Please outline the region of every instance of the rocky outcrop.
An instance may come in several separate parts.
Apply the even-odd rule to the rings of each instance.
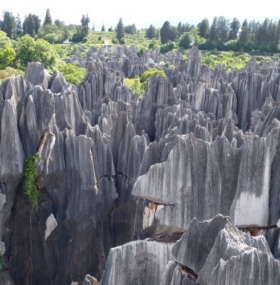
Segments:
[[[77,52],[75,60],[88,69],[82,84],[77,87],[67,83],[59,72],[51,76],[40,63],[29,63],[25,76],[14,77],[3,82],[0,89],[0,251],[5,263],[4,281],[19,284],[47,285],[66,284],[95,284],[102,279],[103,284],[218,284],[276,284],[279,276],[279,202],[280,167],[279,120],[279,64],[277,60],[259,66],[253,59],[243,70],[227,73],[224,66],[220,65],[213,70],[202,65],[198,48],[191,48],[186,61],[177,53],[167,53],[166,58],[171,65],[160,62],[160,51],[138,51],[136,47],[115,47],[91,48],[86,59],[81,57],[81,49]],[[32,214],[30,204],[25,194],[24,158],[36,155],[37,172],[35,186],[39,191],[37,211]],[[144,97],[140,99],[128,88],[123,85],[124,77],[140,76],[149,67],[159,66],[166,74],[165,78],[156,76],[149,79]],[[254,238],[237,230],[235,226],[258,237]],[[171,253],[172,244],[181,238],[178,242]],[[253,276],[247,283],[246,276]]]
[[[188,230],[174,246],[172,252],[177,263],[171,262],[168,265],[161,284],[199,284],[203,285],[220,284],[226,284],[230,279],[230,284],[276,284],[280,276],[280,262],[273,257],[269,249],[267,242],[263,236],[255,238],[238,230],[231,222],[229,218],[218,215],[211,220],[200,222],[195,219],[192,221]],[[196,283],[192,283],[195,279]]]
[[[171,249],[174,244],[165,244],[152,241],[136,241],[111,249],[107,259],[105,270],[102,280],[102,285],[117,284],[159,284],[165,268],[165,265],[171,257]]]

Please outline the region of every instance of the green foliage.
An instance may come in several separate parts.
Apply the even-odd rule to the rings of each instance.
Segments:
[[[137,77],[129,79],[130,78],[125,78],[124,81],[124,85],[130,88],[131,88],[132,92],[139,95],[139,96],[141,99],[144,95],[145,91],[147,87],[147,83],[150,77],[158,75],[162,77],[166,77],[166,75],[163,70],[159,70],[155,68],[150,68],[146,70],[141,77],[142,78]]]
[[[37,15],[29,14],[25,19],[23,23],[23,34],[28,34],[33,37],[38,34],[41,23],[41,21],[39,17]]]
[[[44,26],[48,25],[52,25],[52,20],[51,16],[50,11],[48,8],[46,11],[45,19],[43,25]]]
[[[157,37],[157,33],[156,28],[152,25],[150,25],[146,32],[146,36],[147,38],[152,39]]]
[[[123,38],[119,41],[121,45],[125,45],[126,41],[125,43],[125,38]]]
[[[81,68],[72,64],[67,64],[65,63],[58,66],[58,70],[62,73],[66,81],[69,83],[76,85],[80,84],[83,80],[86,73],[86,72],[85,68]]]
[[[190,38],[189,33],[185,32],[186,33],[183,33],[179,40],[179,44],[178,42],[179,47],[183,48],[184,49],[188,49],[190,46],[191,41]]]
[[[160,49],[160,52],[163,54],[169,52],[167,51],[171,51],[176,48],[176,46],[175,42],[168,42],[164,44],[163,44]]]
[[[155,41],[153,41],[149,43],[148,48],[149,49],[153,50],[156,49],[160,49],[160,45]]]
[[[20,70],[9,67],[6,68],[2,70],[0,70],[0,84],[5,80],[10,77],[20,75],[24,75],[24,72]]]
[[[34,155],[27,157],[24,162],[24,173],[25,181],[24,185],[25,195],[30,203],[31,211],[33,214],[37,211],[38,205],[39,193],[38,188],[36,184],[36,179],[38,175],[37,171],[36,162],[36,160],[40,157],[37,155]]]
[[[4,32],[6,32],[9,38],[15,38],[16,36],[16,22],[15,18],[11,12],[5,11],[3,15],[3,19],[2,23],[1,28]]]
[[[215,68],[218,64],[223,64],[226,68],[229,71],[235,69],[239,69],[244,68],[247,63],[250,59],[250,55],[241,53],[234,52],[230,52],[210,51],[212,52],[206,51],[201,51],[202,59],[202,64],[203,64],[211,68]]]
[[[10,39],[5,32],[4,32],[0,30],[0,49],[9,48],[7,47],[12,47],[12,43]]]
[[[124,28],[123,23],[121,18],[120,18],[116,28],[116,38],[117,38],[119,42],[124,38]]]
[[[38,39],[36,42],[30,35],[25,35],[19,39],[18,44],[17,60],[18,60],[21,66],[25,67],[28,62],[40,62],[44,64],[45,68],[49,69],[50,71],[54,70],[59,60],[59,57],[53,45],[42,39]]]
[[[135,25],[136,24],[134,24],[130,25],[124,26],[123,31],[124,29],[124,33],[130,34],[133,35],[137,33],[137,29]]]
[[[160,28],[160,33],[161,43],[164,44],[168,42],[168,41],[172,41],[171,42],[176,40],[178,36],[178,31],[176,27],[169,25],[171,24],[167,21],[165,21],[161,29]]]
[[[132,79],[126,78],[124,80],[124,85],[128,87],[132,90],[133,93],[138,94],[139,94],[141,98],[142,97],[144,93],[142,89],[141,88],[140,78],[138,77],[134,77],[136,78],[130,78]]]
[[[141,84],[142,83],[147,82],[150,77],[153,76],[158,75],[162,77],[166,77],[165,71],[154,68],[148,68],[143,74],[140,79]]]
[[[117,38],[113,38],[112,41],[113,44],[119,44],[119,40]]]
[[[4,69],[12,63],[15,58],[16,54],[15,50],[13,48],[9,47],[2,49],[0,47],[0,69]]]
[[[0,253],[0,274],[3,270],[4,272],[5,267],[5,263],[4,262],[3,257]]]
[[[78,27],[75,34],[72,37],[72,42],[77,43],[86,41],[86,39],[88,32],[87,28],[82,27]]]
[[[204,18],[197,26],[199,29],[199,35],[202,37],[206,39],[209,37],[210,27],[209,22],[207,18]]]

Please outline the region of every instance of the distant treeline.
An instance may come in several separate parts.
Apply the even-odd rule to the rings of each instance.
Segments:
[[[167,20],[159,30],[151,24],[146,30],[146,37],[150,39],[160,39],[162,45],[161,51],[166,52],[178,46],[185,49],[189,48],[192,45],[196,45],[202,50],[207,50],[234,51],[254,53],[277,53],[280,49],[279,45],[280,39],[280,19],[278,22],[267,18],[262,23],[254,20],[250,21],[245,20],[242,24],[236,17],[231,21],[222,16],[214,18],[212,23],[210,24],[207,18],[204,19],[195,26],[187,23],[180,23],[176,26],[171,25]],[[81,19],[81,25],[65,25],[64,22],[57,19],[53,22],[48,8],[43,23],[37,15],[30,14],[26,16],[23,23],[18,15],[14,16],[12,12],[5,11],[0,22],[0,29],[5,32],[10,39],[16,39],[27,34],[34,38],[41,38],[51,43],[61,43],[67,40],[74,42],[86,41],[89,30],[95,30],[94,24],[91,28],[89,26],[90,20],[87,15],[83,15]],[[107,31],[116,32],[116,40],[115,44],[125,44],[124,40],[125,34],[137,34],[137,29],[135,24],[124,26],[121,18],[115,28],[109,27]],[[101,31],[105,32],[105,28],[103,24]]]
[[[180,47],[186,47],[191,44],[197,46],[202,50],[212,50],[216,49],[222,51],[237,51],[255,53],[267,52],[268,53],[275,53],[279,51],[280,33],[280,20],[276,22],[267,18],[262,22],[243,20],[245,21],[241,25],[238,19],[234,18],[231,22],[224,17],[215,17],[211,25],[207,19],[203,19],[196,27],[187,23],[185,24],[179,23],[177,27],[171,26],[168,21],[165,22],[160,30],[161,43],[167,45],[169,42],[178,41]],[[149,38],[153,26],[150,26],[146,33]]]

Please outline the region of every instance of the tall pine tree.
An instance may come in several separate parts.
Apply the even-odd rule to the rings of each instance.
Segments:
[[[53,21],[52,23],[51,13],[50,15],[50,11],[48,8],[46,11],[45,19],[43,25],[44,26],[48,25],[52,25]]]
[[[116,28],[116,37],[120,43],[123,40],[124,36],[124,28],[123,23],[121,18],[120,18]]]

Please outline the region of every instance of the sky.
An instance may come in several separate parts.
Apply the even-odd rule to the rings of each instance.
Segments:
[[[180,22],[185,23],[196,24],[204,18],[209,18],[210,24],[214,16],[223,16],[229,19],[236,17],[242,22],[244,19],[251,20],[255,19],[261,21],[267,18],[276,20],[280,19],[280,15],[279,0],[269,0],[261,1],[241,0],[226,1],[224,0],[196,0],[192,1],[182,0],[172,0],[168,1],[164,0],[140,0],[136,1],[122,0],[100,0],[96,1],[80,0],[8,0],[0,6],[0,10],[1,16],[5,10],[11,12],[16,16],[18,13],[23,21],[25,15],[30,13],[38,15],[43,23],[48,7],[50,10],[52,20],[58,19],[68,24],[79,24],[83,14],[88,15],[91,20],[89,26],[95,25],[96,30],[100,30],[103,24],[107,30],[111,25],[114,29],[121,17],[124,25],[135,24],[137,28],[148,28],[150,24],[160,28],[166,20],[175,26]]]

